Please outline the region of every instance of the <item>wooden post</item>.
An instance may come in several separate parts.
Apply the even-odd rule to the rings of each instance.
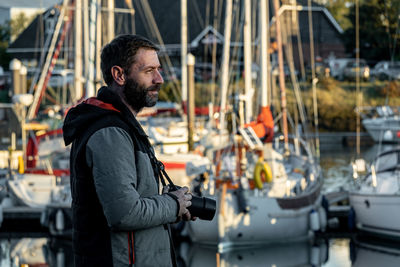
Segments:
[[[195,112],[194,114],[195,104],[194,95],[195,85],[194,72],[195,58],[192,54],[188,54],[188,58],[187,56],[188,62],[188,82],[189,80],[188,87],[188,140],[188,150],[193,152],[194,148],[193,134],[194,132],[194,124]]]
[[[13,91],[13,95],[20,94],[21,94],[20,72],[21,66],[21,61],[20,61],[17,59],[13,59],[10,63],[9,67],[12,73],[12,79]]]
[[[22,65],[19,72],[20,74],[20,93],[22,94],[26,94],[27,92],[27,69],[26,67]]]

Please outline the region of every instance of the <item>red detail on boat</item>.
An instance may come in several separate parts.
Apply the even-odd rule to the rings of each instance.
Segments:
[[[396,135],[399,139],[400,137],[400,131],[397,131]]]
[[[186,167],[186,163],[170,162],[163,162],[164,165],[166,169],[185,169]]]
[[[38,174],[43,174],[48,175],[52,174],[47,170],[43,169],[38,169],[30,168],[25,170],[25,173]],[[69,176],[70,174],[70,170],[68,169],[52,169],[53,175],[58,176]]]
[[[57,137],[62,136],[63,133],[61,128],[55,130],[49,131],[41,135],[36,136],[35,139],[30,138],[27,145],[26,152],[27,163],[26,164],[26,168],[35,168],[36,166],[36,156],[38,152],[38,147],[41,140],[47,137]]]

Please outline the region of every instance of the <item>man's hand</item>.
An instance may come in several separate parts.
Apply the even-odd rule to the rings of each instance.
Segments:
[[[188,207],[192,204],[190,200],[192,199],[192,194],[188,193],[189,189],[187,187],[183,187],[179,189],[178,190],[169,192],[169,194],[172,194],[176,196],[179,204],[178,221],[182,218],[184,219],[182,220],[188,220],[193,219],[195,218],[191,218],[191,214],[187,208]]]

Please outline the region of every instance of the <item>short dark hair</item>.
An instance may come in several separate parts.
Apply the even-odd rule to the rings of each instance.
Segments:
[[[103,47],[101,54],[101,70],[103,75],[103,79],[109,87],[113,83],[113,78],[111,72],[111,68],[116,65],[121,67],[124,71],[129,74],[129,69],[131,65],[135,62],[135,58],[137,51],[141,48],[149,49],[159,51],[159,48],[154,43],[147,39],[139,35],[126,34],[124,35],[120,35],[115,38],[109,43]]]

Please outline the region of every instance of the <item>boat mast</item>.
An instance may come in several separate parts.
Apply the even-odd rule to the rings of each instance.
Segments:
[[[317,96],[317,90],[316,85],[318,81],[318,78],[316,78],[315,66],[315,62],[314,57],[315,59],[314,50],[313,25],[312,12],[312,5],[311,0],[308,0],[308,10],[309,30],[310,52],[311,67],[312,73],[312,81],[313,103],[314,122],[315,128],[315,135],[316,155],[318,159],[320,156],[320,151],[319,134],[318,130],[319,126],[318,119]]]
[[[226,0],[225,23],[224,37],[223,52],[222,60],[221,95],[221,99],[220,120],[219,129],[221,134],[225,126],[226,101],[229,81],[229,65],[230,49],[230,45],[232,21],[232,0]]]
[[[282,122],[283,120],[283,129],[285,148],[285,153],[289,152],[288,132],[287,119],[287,111],[286,94],[284,74],[283,56],[283,52],[282,45],[283,47],[281,36],[281,30],[279,10],[279,0],[273,0],[276,22],[276,38],[278,49],[278,54],[279,76],[279,82],[281,94]]]
[[[249,123],[251,119],[252,113],[251,97],[252,83],[252,72],[251,68],[252,68],[251,63],[252,59],[251,48],[252,43],[251,36],[251,0],[245,0],[244,6],[245,10],[245,20],[243,29],[244,33],[243,37],[244,41],[244,65],[245,97],[245,123]]]
[[[269,77],[268,64],[269,60],[268,33],[268,22],[267,18],[268,12],[268,0],[260,0],[260,27],[261,49],[261,105],[263,107],[268,107],[268,85]]]
[[[88,80],[87,79],[89,75],[89,67],[88,69],[89,63],[89,56],[90,52],[89,41],[90,36],[89,27],[89,21],[90,23],[89,14],[89,0],[83,0],[82,4],[83,8],[83,35],[83,65],[84,66],[83,73],[83,78],[84,76],[86,82],[86,86],[85,86],[87,89],[87,84]]]
[[[108,19],[107,21],[108,23],[107,31],[108,35],[108,42],[111,42],[113,39],[115,35],[115,29],[114,31],[115,26],[114,15],[114,8],[115,8],[114,4],[114,0],[109,0],[107,1]]]
[[[73,97],[72,102],[76,102],[78,100],[82,97],[83,88],[82,81],[82,0],[76,0],[74,23],[75,27],[75,32],[74,65],[74,84],[75,92]]]
[[[361,106],[360,93],[360,55],[359,34],[359,0],[355,0],[355,14],[356,34],[356,86],[356,105],[358,108]],[[356,111],[356,132],[357,130],[356,139],[356,148],[357,156],[359,159],[360,153],[360,132],[361,124],[360,113]]]
[[[90,3],[90,14],[89,37],[89,47],[88,64],[86,68],[88,69],[88,75],[86,85],[86,97],[91,97],[95,95],[95,64],[96,44],[95,46],[96,38],[96,23],[97,12],[97,4],[98,6],[97,0],[91,0]]]
[[[101,64],[101,60],[100,55],[101,55],[100,51],[102,46],[102,15],[101,11],[102,7],[102,1],[98,1],[98,7],[96,17],[96,61],[95,82],[95,88],[99,88],[102,82]]]
[[[181,89],[182,103],[184,109],[187,102],[188,79],[187,74],[187,0],[181,0],[181,54]]]

